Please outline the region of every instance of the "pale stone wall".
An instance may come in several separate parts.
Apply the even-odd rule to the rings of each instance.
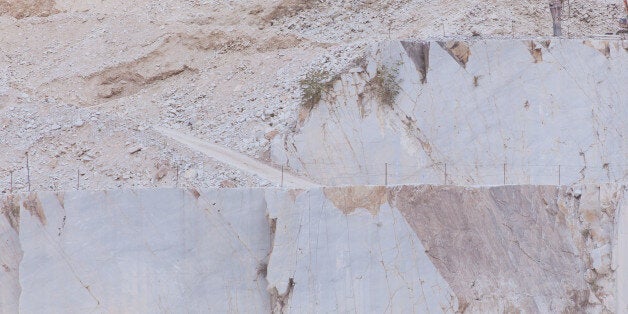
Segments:
[[[286,164],[324,185],[384,184],[387,175],[389,184],[444,184],[471,185],[538,184],[558,185],[562,185],[607,182],[625,182],[628,178],[628,147],[625,139],[628,133],[628,93],[625,70],[628,66],[628,42],[620,40],[551,39],[511,40],[426,41],[388,42],[375,45],[363,63],[342,73],[341,77],[312,110],[302,109],[301,119],[294,132],[274,138],[271,147],[271,158],[278,164]],[[378,91],[372,87],[378,66],[397,70],[400,91],[393,105],[383,104],[378,98]]]
[[[162,189],[33,193],[3,200],[0,223],[0,313],[165,312],[379,312],[482,313],[520,310],[525,312],[602,311],[621,312],[626,309],[626,209],[627,187],[613,184],[572,187],[539,186],[469,187],[437,186],[362,186],[317,188],[305,190],[264,189],[222,189],[200,190]]]

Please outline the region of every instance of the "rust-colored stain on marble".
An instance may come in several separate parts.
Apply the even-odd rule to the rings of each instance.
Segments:
[[[287,192],[290,198],[293,202],[296,201],[297,197],[306,191],[303,189],[292,189]]]
[[[31,193],[27,198],[27,199],[23,201],[23,206],[32,216],[36,216],[42,225],[46,225],[46,217],[43,208],[42,204],[37,194]]]
[[[583,44],[587,46],[597,50],[607,58],[611,57],[610,56],[610,43],[607,41],[594,41],[586,40],[582,42],[584,43]]]
[[[323,192],[328,199],[339,209],[345,214],[349,214],[353,212],[358,208],[364,208],[373,215],[377,215],[382,204],[388,201],[386,186],[351,186],[349,187],[342,187],[324,188]]]
[[[583,278],[584,260],[573,256],[585,256],[578,246],[578,233],[569,231],[564,215],[574,215],[573,210],[567,214],[560,211],[557,204],[558,190],[553,187],[536,187],[526,186],[471,189],[463,187],[404,186],[391,188],[389,199],[392,206],[398,209],[422,242],[426,253],[457,295],[461,303],[472,301],[487,286],[500,290],[514,289],[519,292],[564,295],[566,289],[586,289],[587,285]],[[525,301],[522,309],[533,313],[538,306],[532,298]],[[543,278],[552,283],[539,288],[538,278]]]
[[[196,198],[194,199],[198,199],[200,196],[200,192],[195,188],[190,188],[189,190],[191,194]]]
[[[528,41],[528,49],[530,53],[531,56],[533,57],[534,63],[538,63],[543,61],[543,57],[542,50],[539,46],[538,48],[536,44],[534,41]]]
[[[445,42],[438,42],[439,45],[458,63],[464,68],[466,68],[466,65],[471,55],[471,51],[468,44],[464,42],[458,41],[449,41]]]
[[[3,214],[10,225],[15,231],[19,231],[20,211],[19,198],[13,195],[9,195],[3,200],[2,205],[0,209],[1,213]]]

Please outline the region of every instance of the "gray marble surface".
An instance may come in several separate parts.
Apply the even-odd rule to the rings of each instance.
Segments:
[[[286,164],[324,185],[407,184],[501,185],[508,184],[576,184],[606,182],[626,182],[628,178],[628,140],[628,88],[628,41],[617,40],[555,39],[521,40],[467,40],[469,41],[387,42],[372,46],[371,52],[361,64],[340,74],[333,86],[311,110],[303,108],[295,131],[272,139],[271,158],[278,164]],[[380,98],[381,88],[376,88],[378,68],[385,68],[394,73],[400,89],[393,105],[383,104]]]
[[[3,198],[0,223],[0,313],[95,313],[322,312],[452,313],[463,310],[472,313],[520,310],[525,312],[602,311],[622,312],[628,310],[627,235],[627,193],[625,185],[606,184],[569,187],[539,186],[512,186],[485,188],[442,186],[367,186],[316,188],[307,190],[258,189],[223,189],[201,190],[163,189],[105,191],[44,192]]]

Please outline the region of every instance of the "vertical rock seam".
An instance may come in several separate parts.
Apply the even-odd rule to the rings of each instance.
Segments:
[[[268,291],[270,295],[270,301],[271,309],[272,313],[286,313],[285,305],[286,305],[289,299],[293,289],[295,283],[293,278],[289,278],[289,281],[287,289],[284,293],[279,293],[279,292],[276,286],[268,287]],[[270,239],[270,250],[268,255],[269,259],[272,254],[275,243],[275,238],[277,223],[277,218],[270,218],[269,216],[268,223],[269,221]],[[266,268],[269,266],[267,261]],[[264,278],[266,275],[264,273]],[[267,272],[267,269],[264,271]]]

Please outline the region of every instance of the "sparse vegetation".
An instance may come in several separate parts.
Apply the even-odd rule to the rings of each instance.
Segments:
[[[267,276],[267,272],[268,264],[264,262],[260,262],[257,267],[257,275],[265,278]]]
[[[370,82],[370,87],[377,97],[379,102],[389,106],[393,106],[396,98],[400,92],[401,88],[399,84],[401,82],[398,78],[398,68],[396,67],[391,68],[384,65],[379,65],[376,74]]]
[[[324,70],[316,69],[317,70],[312,70],[307,73],[304,79],[300,80],[299,84],[302,92],[302,106],[309,108],[313,108],[321,99],[324,92],[332,87],[334,82],[337,78],[337,77]]]

